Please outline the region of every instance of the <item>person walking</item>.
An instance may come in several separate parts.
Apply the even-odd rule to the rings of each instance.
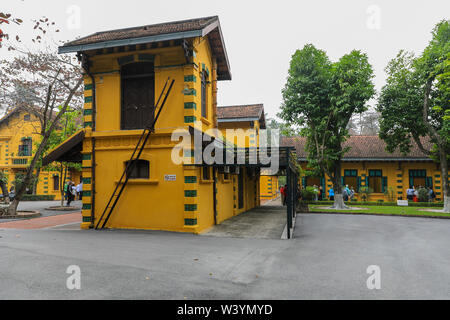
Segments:
[[[282,186],[280,189],[282,204],[284,207],[286,203],[286,190],[287,186]]]
[[[319,201],[322,201],[323,199],[323,188],[321,185],[319,188],[319,192],[318,197]]]
[[[67,188],[67,207],[70,207],[71,202],[74,201],[76,192],[75,184],[73,182],[69,182]]]
[[[76,192],[78,197],[78,201],[79,199],[81,202],[82,198],[83,188],[83,184],[82,182],[76,186]]]
[[[414,193],[415,191],[413,186],[410,186],[407,190],[407,198],[409,201],[413,201],[414,197]]]
[[[332,188],[330,189],[329,190],[329,197],[330,201],[334,201],[335,200],[335,196],[334,189]]]
[[[355,196],[355,191],[353,187],[351,187],[350,192],[350,201],[353,201]]]

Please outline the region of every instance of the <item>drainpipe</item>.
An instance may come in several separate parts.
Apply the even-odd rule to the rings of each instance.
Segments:
[[[91,192],[92,192],[91,196],[92,200],[91,211],[91,223],[90,227],[91,229],[95,228],[95,205],[96,187],[95,189],[96,183],[96,155],[95,151],[96,147],[96,139],[92,136],[92,169],[91,167],[92,174],[92,178],[91,185],[92,189]],[[89,57],[85,54],[87,67],[86,68],[88,76],[91,78],[92,86],[92,131],[95,132],[96,128],[96,87],[95,78],[91,72],[90,73]]]

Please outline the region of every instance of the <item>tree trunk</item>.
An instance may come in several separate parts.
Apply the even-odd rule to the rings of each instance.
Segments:
[[[0,181],[0,187],[2,191],[3,197],[6,204],[9,204],[10,202],[9,194],[7,186],[4,181]]]
[[[443,211],[446,213],[450,213],[450,189],[448,179],[449,179],[448,174],[448,167],[447,156],[445,152],[441,150],[440,155],[440,163],[442,175],[442,180],[444,199],[444,207]]]
[[[334,204],[331,209],[343,210],[348,209],[350,208],[346,205],[345,204],[342,189],[343,188],[341,178],[341,163],[339,162],[335,165],[334,176],[332,177],[334,192],[335,190],[335,197]]]
[[[35,181],[33,184],[32,194],[35,195],[37,194],[37,187],[39,180],[39,176],[41,171],[41,167],[39,167],[38,169],[37,167]]]

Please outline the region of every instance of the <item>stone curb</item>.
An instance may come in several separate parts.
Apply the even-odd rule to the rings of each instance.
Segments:
[[[443,216],[433,216],[429,215],[425,216],[417,215],[405,215],[387,214],[367,213],[344,212],[310,212],[308,213],[299,213],[302,214],[316,214],[337,215],[356,215],[377,216],[385,216],[398,217],[419,218],[441,219],[450,219],[450,215],[449,217]]]
[[[19,211],[21,212],[30,213],[25,215],[7,216],[0,216],[0,220],[13,219],[26,219],[37,218],[42,216],[40,212],[36,211]]]

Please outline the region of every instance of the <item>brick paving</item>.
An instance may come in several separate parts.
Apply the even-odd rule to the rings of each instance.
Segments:
[[[65,214],[54,216],[44,217],[25,220],[19,220],[7,222],[0,223],[0,229],[14,229],[23,230],[44,229],[49,228],[66,225],[70,224],[81,223],[82,218],[81,211],[76,213]]]

